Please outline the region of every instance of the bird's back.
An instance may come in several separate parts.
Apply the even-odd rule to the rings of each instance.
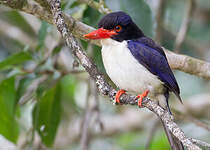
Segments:
[[[128,42],[128,46],[132,54],[140,64],[141,64],[148,69],[151,73],[155,75],[163,82],[165,87],[169,89],[167,90],[174,92],[175,94],[179,99],[181,101],[180,95],[180,90],[176,80],[172,71],[169,65],[165,54],[161,47],[157,44],[151,39],[147,37],[143,37],[136,40],[131,40]]]

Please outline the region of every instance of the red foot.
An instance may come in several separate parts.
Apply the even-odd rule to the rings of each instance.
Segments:
[[[120,104],[120,96],[125,93],[125,90],[121,89],[118,91],[117,92],[115,98],[115,102],[116,104]]]
[[[141,94],[136,97],[138,100],[138,106],[141,107],[142,107],[142,102],[143,98],[144,98],[148,95],[149,91],[150,90],[147,90],[145,91]]]

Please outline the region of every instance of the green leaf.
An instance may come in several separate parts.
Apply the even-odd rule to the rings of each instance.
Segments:
[[[39,134],[44,144],[49,147],[52,146],[55,138],[57,129],[60,121],[61,111],[61,91],[60,84],[56,85],[58,86],[52,88],[45,93],[41,98],[34,108],[33,113],[33,124],[36,130]]]
[[[66,98],[72,101],[74,98],[75,91],[77,83],[77,81],[74,76],[73,76],[69,74],[69,75],[63,77],[61,81],[62,91],[62,96],[64,100]]]
[[[8,57],[2,61],[0,63],[0,70],[9,69],[14,65],[20,64],[24,62],[32,59],[31,55],[27,52],[18,52],[20,53],[16,53]]]
[[[12,77],[2,81],[0,84],[0,134],[1,134],[6,138],[11,141],[11,142],[16,143],[18,137],[19,131],[18,125],[15,119],[15,98],[16,94],[15,89],[15,79],[16,78]]]
[[[152,13],[150,8],[147,3],[143,0],[114,0],[116,1],[111,0],[107,0],[106,2],[109,8],[110,8],[114,11],[118,11],[120,10],[125,12],[129,14],[137,25],[140,27],[147,36],[152,36],[153,27],[152,17]]]
[[[102,17],[103,15],[96,10],[90,7],[88,7],[84,12],[83,16],[83,20],[82,21],[87,24],[91,24],[90,25],[97,28],[97,25],[99,21]]]

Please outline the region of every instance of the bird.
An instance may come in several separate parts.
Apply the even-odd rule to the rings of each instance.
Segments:
[[[99,21],[98,25],[98,29],[84,35],[85,39],[100,40],[102,47],[101,51],[103,63],[107,74],[113,82],[120,90],[117,91],[115,98],[115,102],[120,104],[120,96],[127,92],[137,94],[138,104],[139,107],[142,107],[142,102],[143,98],[147,97],[151,99],[154,99],[172,114],[170,109],[168,100],[169,98],[169,92],[173,92],[182,104],[182,100],[180,96],[180,90],[178,84],[174,75],[170,67],[166,56],[161,46],[154,41],[150,38],[146,36],[143,32],[135,23],[129,15],[121,11],[116,11],[118,12],[113,12],[106,15]],[[183,149],[182,143],[178,143],[179,147],[176,149]]]

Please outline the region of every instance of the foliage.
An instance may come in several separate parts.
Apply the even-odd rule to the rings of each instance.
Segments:
[[[0,84],[0,119],[0,134],[4,135],[7,139],[15,143],[16,143],[19,133],[19,128],[15,118],[16,106],[15,95],[16,97],[15,84],[15,79],[16,78],[12,77],[2,81]]]
[[[14,67],[14,65],[17,65],[27,61],[31,60],[32,58],[30,54],[31,53],[25,52],[19,52],[17,53],[12,55],[8,57],[2,61],[0,63],[0,70],[8,69],[12,69],[10,68]]]
[[[36,129],[41,137],[42,140],[45,145],[50,146],[53,144],[55,137],[57,128],[60,121],[61,113],[61,88],[59,84],[54,87],[44,93],[42,97],[38,100],[38,102],[35,106],[33,112],[33,125]]]

